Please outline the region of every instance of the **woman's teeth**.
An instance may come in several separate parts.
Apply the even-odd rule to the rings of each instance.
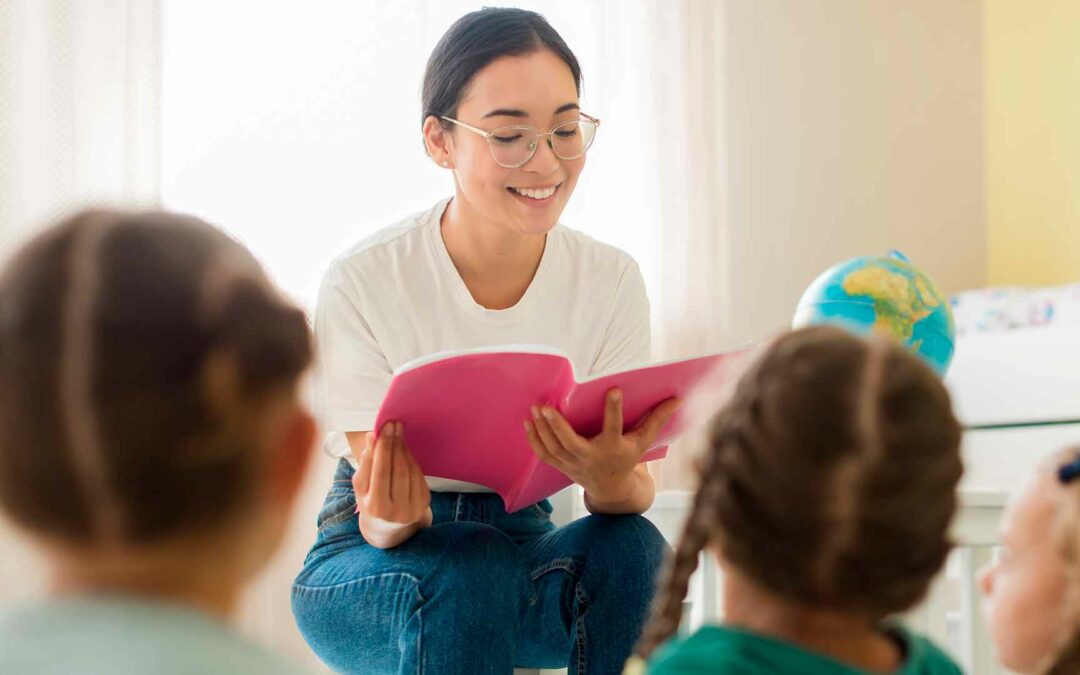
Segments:
[[[533,189],[509,188],[514,192],[525,197],[536,200],[543,200],[549,198],[555,193],[559,186],[557,185],[552,187],[543,189]]]

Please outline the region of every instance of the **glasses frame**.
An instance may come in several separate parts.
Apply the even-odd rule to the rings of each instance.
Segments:
[[[580,112],[580,118],[576,120],[569,120],[554,126],[548,132],[544,133],[529,125],[507,125],[488,131],[479,128],[446,116],[440,116],[441,120],[454,124],[485,138],[489,146],[490,151],[495,162],[504,168],[519,168],[529,162],[533,158],[541,140],[546,138],[549,147],[555,156],[564,161],[571,161],[583,157],[588,151],[595,139],[595,131],[587,146],[583,149],[581,153],[570,157],[563,156],[555,149],[552,138],[556,131],[562,127],[584,121],[590,122],[598,129],[602,120]],[[512,129],[529,131],[536,134],[536,138],[532,143],[528,156],[519,163],[510,165],[500,162],[496,156],[492,138],[500,133]]]

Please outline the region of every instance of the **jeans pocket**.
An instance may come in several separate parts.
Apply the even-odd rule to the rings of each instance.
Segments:
[[[545,499],[530,506],[531,513],[535,516],[545,520],[550,520],[550,517],[553,511],[553,506],[549,500]]]
[[[326,528],[338,524],[347,520],[351,517],[356,517],[356,498],[350,483],[347,487],[338,486],[335,480],[335,485],[331,487],[317,518],[317,526],[320,533]]]

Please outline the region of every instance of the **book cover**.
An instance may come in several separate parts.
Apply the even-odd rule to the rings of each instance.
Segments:
[[[561,412],[578,434],[588,437],[598,434],[602,427],[606,392],[615,387],[623,391],[624,429],[629,430],[659,404],[670,397],[686,398],[699,382],[741,351],[661,363],[577,381],[569,357],[545,347],[517,346],[437,354],[405,364],[394,376],[377,415],[376,430],[391,421],[403,422],[406,442],[425,475],[482,484],[501,496],[508,512],[516,511],[558,492],[573,482],[563,474],[538,459],[528,443],[523,426],[533,405],[549,405]],[[665,456],[668,444],[687,428],[686,406],[671,417],[641,461],[650,461]]]

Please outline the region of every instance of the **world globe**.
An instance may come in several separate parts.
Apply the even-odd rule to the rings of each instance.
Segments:
[[[793,322],[793,327],[824,324],[839,325],[860,334],[880,334],[896,338],[911,351],[926,360],[939,374],[944,375],[952,359],[955,342],[955,326],[950,303],[931,279],[900,253],[895,251],[884,257],[870,256],[856,258],[839,264],[822,273],[806,290],[798,304]]]

